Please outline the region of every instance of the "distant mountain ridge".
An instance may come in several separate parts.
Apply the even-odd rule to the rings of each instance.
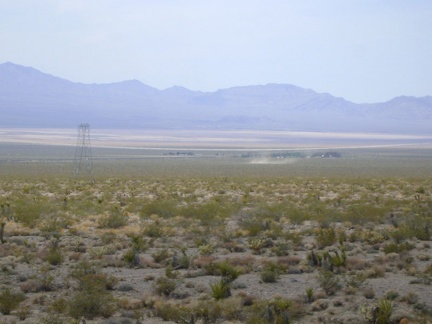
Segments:
[[[26,67],[7,62],[0,65],[0,127],[73,128],[83,121],[89,123],[95,128],[144,128],[199,129],[257,129],[280,130],[321,131],[347,131],[432,134],[432,96],[418,98],[414,97],[400,96],[384,103],[364,104],[355,104],[344,99],[287,84],[272,84],[234,87],[213,92],[192,91],[178,86],[160,90],[134,80],[105,84],[89,84],[77,83],[44,73],[30,67]]]

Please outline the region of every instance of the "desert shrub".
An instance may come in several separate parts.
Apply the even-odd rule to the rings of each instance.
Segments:
[[[252,249],[255,254],[261,254],[265,248],[269,248],[273,246],[273,242],[271,239],[267,238],[254,237],[249,239],[249,248]]]
[[[367,277],[368,278],[381,278],[385,276],[385,269],[382,267],[374,266],[366,271],[365,274]]]
[[[171,266],[176,269],[188,269],[191,263],[191,260],[189,256],[184,253],[179,257],[176,255],[173,256],[171,262]]]
[[[306,300],[308,303],[312,303],[314,300],[315,299],[314,294],[314,289],[312,287],[308,287],[308,289],[307,287],[305,291],[306,293]]]
[[[363,273],[359,272],[356,272],[356,273],[349,276],[345,278],[346,285],[349,287],[358,288],[365,282],[367,278],[366,277]]]
[[[160,276],[162,277],[157,278],[153,284],[153,288],[157,294],[162,295],[168,296],[170,293],[174,291],[176,287],[176,283],[175,280],[164,277]]]
[[[280,242],[276,244],[271,250],[276,256],[288,256],[289,254],[290,244],[287,242]]]
[[[123,261],[125,261],[129,266],[134,267],[139,267],[141,264],[139,253],[136,249],[132,248],[130,249],[128,249],[123,255]]]
[[[48,308],[48,311],[51,313],[55,313],[60,314],[66,312],[68,304],[66,299],[61,297],[54,299],[51,303]]]
[[[145,205],[142,209],[141,211],[141,215],[145,217],[148,217],[152,215],[157,215],[164,218],[169,218],[177,215],[179,210],[177,207],[178,202],[176,200],[170,199],[159,199]]]
[[[50,248],[48,255],[46,257],[46,261],[47,261],[52,265],[57,265],[63,262],[64,258],[63,253],[57,248]]]
[[[169,258],[170,256],[170,254],[168,250],[166,249],[161,249],[151,254],[151,255],[156,263],[160,263]]]
[[[240,225],[243,230],[247,231],[248,235],[248,236],[252,237],[257,236],[263,231],[267,229],[266,227],[266,223],[261,219],[260,218],[251,216],[251,217],[244,218],[241,222]]]
[[[46,235],[52,233],[60,232],[64,229],[68,228],[68,226],[72,225],[73,222],[71,216],[66,213],[62,212],[58,212],[48,215],[43,215],[46,217],[40,217],[42,218],[38,224],[38,226],[43,234],[44,235]]]
[[[317,244],[320,249],[330,246],[336,243],[337,238],[335,229],[332,227],[328,227],[330,228],[319,228],[315,236],[315,237]]]
[[[154,304],[154,315],[160,317],[165,321],[169,321],[179,323],[185,323],[185,322],[189,323],[189,321],[192,317],[192,310],[185,306],[161,301],[159,301]],[[191,320],[190,323],[194,323]]]
[[[199,246],[199,251],[201,255],[209,255],[213,253],[215,249],[215,245],[210,243],[208,244],[207,244]]]
[[[115,301],[112,295],[108,293],[100,288],[96,287],[90,288],[89,289],[83,290],[78,291],[73,294],[68,303],[69,313],[70,317],[79,318],[84,317],[88,319],[92,319],[99,316],[105,317],[109,317],[115,312],[116,308]]]
[[[305,311],[304,307],[301,303],[280,297],[277,297],[267,301],[264,300],[255,302],[252,306],[248,308],[247,312],[248,314],[247,319],[245,322],[249,324],[258,323],[289,323],[298,320],[305,315]]]
[[[24,282],[19,285],[21,291],[25,293],[26,293],[33,292],[31,293],[38,292],[40,288],[40,286],[39,281],[35,279],[30,279]]]
[[[163,236],[164,234],[163,228],[160,223],[159,221],[156,221],[152,223],[147,225],[143,230],[143,235],[153,238],[159,238]]]
[[[190,217],[196,219],[200,221],[201,225],[206,226],[213,226],[220,222],[229,215],[235,211],[235,207],[228,204],[212,200],[203,204],[195,205],[190,205],[182,208],[181,212],[183,216]]]
[[[407,242],[402,243],[392,242],[384,246],[383,250],[385,254],[394,253],[402,253],[414,249],[415,247],[414,245]]]
[[[350,205],[346,213],[346,220],[354,224],[363,225],[369,222],[380,223],[384,222],[386,216],[388,212],[388,208],[383,206],[378,206],[371,204],[358,204],[356,205]]]
[[[0,295],[0,312],[5,315],[11,314],[10,313],[10,312],[17,308],[19,305],[25,298],[24,294],[21,292],[14,292],[9,289],[4,289]]]
[[[232,282],[240,276],[241,272],[238,268],[235,267],[227,261],[222,262],[217,264],[213,264],[212,271],[214,275],[221,275],[222,277],[220,281],[209,285],[212,292],[212,297],[217,300],[226,298],[231,296],[231,286]]]
[[[281,273],[285,272],[286,268],[281,264],[279,264],[271,262],[268,262],[264,264],[262,271],[260,275],[262,281],[268,283],[273,283],[277,281]]]
[[[347,257],[343,246],[340,251],[340,252],[336,251],[332,252],[324,251],[321,253],[317,253],[312,250],[307,256],[307,261],[310,266],[321,267],[326,270],[333,271],[334,268],[341,267],[345,267],[347,264]]]
[[[194,308],[194,312],[197,318],[198,319],[202,320],[203,323],[216,323],[222,316],[222,307],[221,300],[209,299],[206,299],[199,301],[197,305]]]
[[[226,283],[222,278],[220,281],[210,284],[211,292],[211,296],[216,300],[227,298],[231,296],[230,285],[227,281]]]
[[[280,322],[288,322],[288,317],[289,319],[288,312],[289,310],[292,306],[292,301],[286,299],[280,298],[275,298],[269,302],[268,309],[269,313],[271,311],[275,314],[271,314],[269,319],[271,318],[275,318],[277,323]]]
[[[400,243],[404,241],[405,240],[415,237],[415,233],[411,230],[405,225],[404,225],[402,226],[401,226],[392,232],[390,236],[393,238],[396,243]]]
[[[418,208],[420,209],[414,211],[414,214],[409,217],[407,217],[406,221],[406,225],[409,231],[416,237],[420,240],[424,240],[425,241],[430,240],[432,232],[432,215],[430,209],[426,208],[422,209]]]
[[[399,297],[399,293],[397,291],[393,290],[388,290],[390,291],[385,292],[384,297],[387,300],[394,300]]]
[[[24,321],[31,313],[30,307],[28,306],[23,306],[25,307],[20,307],[20,308],[16,310],[16,314],[20,321]]]
[[[219,306],[221,318],[226,322],[244,322],[245,316],[243,298],[239,296],[235,296],[217,301],[213,301]]]
[[[376,318],[376,324],[386,324],[390,322],[390,319],[393,309],[392,301],[385,299],[381,300],[378,305],[378,310]]]
[[[54,276],[51,274],[48,266],[42,266],[38,272],[37,278],[38,284],[38,291],[50,291],[54,289]]]
[[[363,230],[361,234],[361,239],[367,243],[371,245],[373,245],[384,242],[386,238],[385,237],[382,233],[372,230]]]
[[[263,270],[260,275],[262,281],[266,283],[273,283],[277,281],[279,277],[279,275],[277,271],[270,269],[263,269]]]
[[[297,256],[285,256],[281,257],[278,257],[276,261],[279,265],[285,269],[288,269],[290,266],[294,266],[298,265],[302,261],[301,257]]]
[[[114,232],[110,231],[108,231],[103,233],[102,234],[100,238],[101,238],[101,240],[105,245],[110,244],[116,241],[117,237],[117,236]],[[80,243],[82,243],[81,241]],[[83,252],[85,252],[84,250]]]
[[[290,241],[293,245],[293,246],[298,247],[302,245],[303,241],[303,237],[302,233],[294,231],[289,231],[284,235],[286,240]]]
[[[319,274],[317,279],[321,287],[326,293],[328,295],[334,295],[341,287],[341,285],[338,277],[333,272],[325,270],[321,270]]]
[[[222,280],[228,283],[230,283],[237,279],[240,276],[241,272],[239,269],[233,266],[228,262],[224,261],[220,263],[219,262],[218,267],[219,271],[222,277]]]
[[[165,269],[165,276],[168,278],[173,279],[178,278],[180,274],[179,271],[173,269],[172,265],[168,265]]]
[[[143,235],[130,233],[128,236],[129,237],[131,241],[132,249],[138,252],[144,252],[148,247],[148,241],[144,239]]]
[[[54,207],[47,198],[39,196],[36,198],[30,199],[26,197],[20,197],[12,203],[10,208],[13,212],[16,221],[20,222],[30,227],[34,227],[39,223],[39,219],[43,216],[52,215],[56,212]]]
[[[375,290],[374,292],[373,288],[369,287],[367,288],[363,291],[363,296],[368,299],[373,299],[375,296]]]
[[[284,213],[284,216],[288,218],[292,224],[299,225],[308,219],[308,215],[302,210],[298,208],[294,207],[289,207],[291,208],[287,208]]]
[[[247,273],[251,271],[252,271],[255,262],[255,258],[253,256],[247,255],[249,256],[244,256],[234,257],[227,259],[227,262],[236,267],[242,273]]]
[[[128,217],[122,213],[119,209],[114,209],[114,210],[110,212],[105,216],[99,220],[99,227],[102,228],[108,228],[113,229],[120,228],[128,224]]]
[[[69,314],[71,317],[78,318],[84,317],[88,319],[92,319],[99,316],[108,317],[114,313],[116,309],[116,304],[111,292],[107,289],[112,289],[117,282],[117,278],[101,273],[99,273],[97,268],[92,264],[86,262],[82,262],[76,266],[71,275],[77,284],[77,289],[68,301]]]
[[[122,283],[121,285],[120,283],[116,289],[118,291],[126,292],[133,291],[134,289],[134,287],[130,284],[126,283]]]

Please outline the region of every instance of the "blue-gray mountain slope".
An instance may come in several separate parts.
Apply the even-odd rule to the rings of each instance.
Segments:
[[[76,83],[43,73],[31,67],[25,67],[11,63],[2,63],[0,67],[0,127],[51,127],[56,128],[75,127],[82,122],[87,122],[96,128],[120,128],[247,129],[322,131],[353,131],[407,133],[432,133],[432,97],[398,97],[384,103],[368,104],[356,104],[340,98],[291,85],[273,84],[237,87],[210,92],[193,91],[180,87],[174,87],[163,90],[159,90],[135,80],[106,84],[90,84]]]

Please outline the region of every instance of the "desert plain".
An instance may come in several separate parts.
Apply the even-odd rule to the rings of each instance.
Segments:
[[[0,323],[398,323],[430,323],[432,319],[432,137],[408,135],[238,131],[170,131],[92,130],[92,173],[71,173],[76,159],[77,130],[0,129],[0,206],[1,228],[0,261]]]

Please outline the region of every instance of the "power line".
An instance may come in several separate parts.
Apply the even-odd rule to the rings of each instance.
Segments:
[[[73,168],[73,173],[76,175],[80,174],[84,174],[91,175],[93,172],[93,164],[91,148],[90,135],[90,125],[86,123],[83,123],[79,125],[78,131],[78,135],[75,153],[74,163]]]

